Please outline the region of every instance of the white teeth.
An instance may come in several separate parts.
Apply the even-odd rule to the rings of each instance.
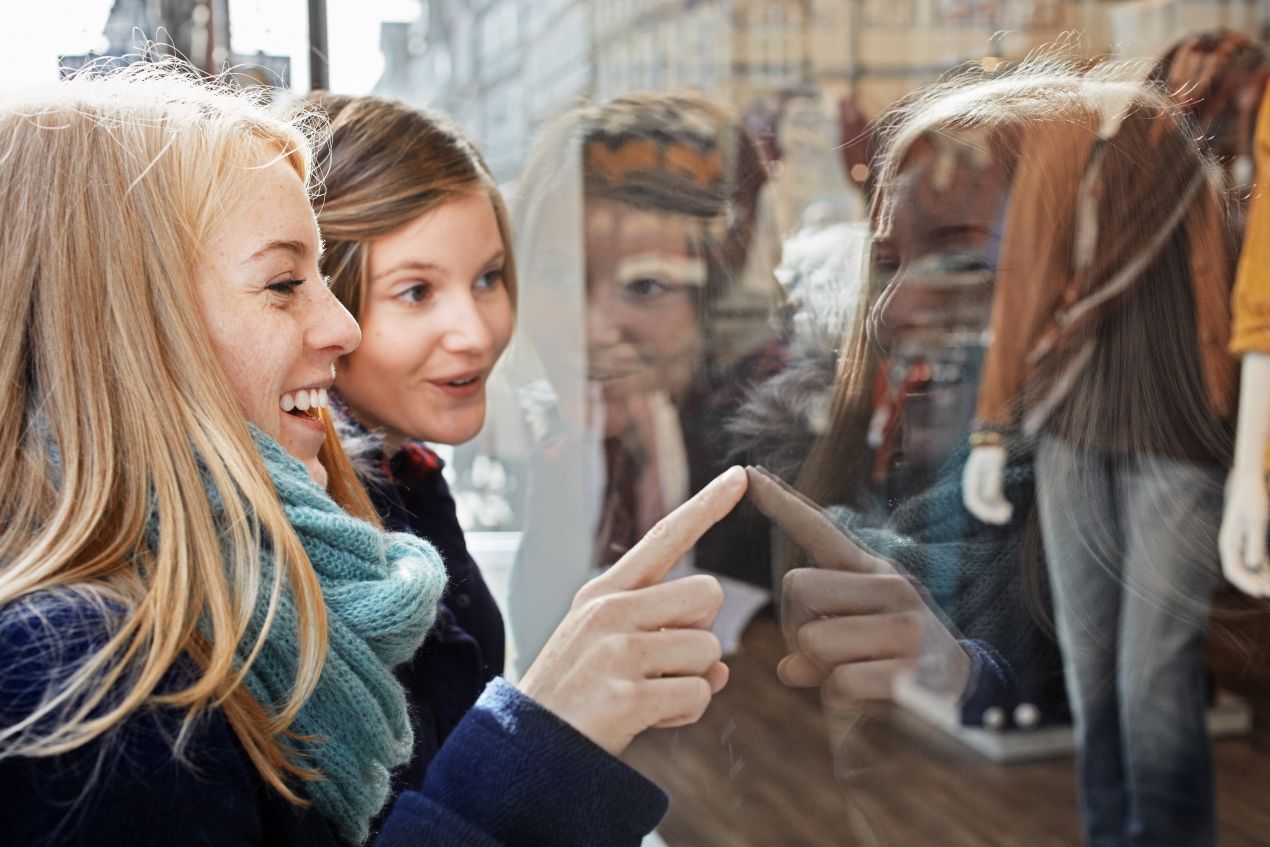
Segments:
[[[294,410],[306,411],[310,409],[324,409],[329,408],[329,395],[327,389],[301,389],[294,392],[285,393],[280,399],[280,404],[282,411],[287,412]]]

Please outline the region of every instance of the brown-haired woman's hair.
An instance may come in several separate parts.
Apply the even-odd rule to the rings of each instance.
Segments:
[[[505,251],[504,280],[514,304],[517,286],[509,214],[487,163],[456,125],[444,116],[393,100],[372,96],[354,97],[315,92],[307,100],[325,112],[330,134],[315,155],[314,206],[325,247],[320,266],[329,279],[332,291],[356,319],[361,314],[369,277],[369,243],[393,232],[455,198],[480,193],[490,198]]]

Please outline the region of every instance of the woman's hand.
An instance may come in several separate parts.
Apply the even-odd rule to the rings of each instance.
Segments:
[[[792,651],[782,659],[777,670],[780,680],[791,687],[820,687],[827,704],[839,706],[862,700],[890,699],[897,677],[912,673],[924,687],[954,697],[961,694],[969,677],[970,659],[930,606],[918,586],[886,560],[870,554],[837,529],[823,511],[759,467],[748,469],[750,500],[777,525],[820,567],[791,569],[783,579],[782,624]]]
[[[582,587],[576,595],[572,607],[519,684],[520,689],[613,755],[619,755],[637,734],[648,728],[680,726],[698,721],[716,692],[726,684],[729,672],[721,662],[721,645],[710,629],[722,603],[722,588],[714,577],[698,575],[663,583],[664,576],[713,524],[729,513],[747,490],[746,473],[734,466],[657,524],[611,568]]]

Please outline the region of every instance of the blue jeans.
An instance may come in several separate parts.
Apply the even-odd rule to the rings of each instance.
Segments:
[[[1205,720],[1206,703],[1204,646],[1211,596],[1219,576],[1216,540],[1222,505],[1222,471],[1216,466],[1151,456],[1122,457],[1075,449],[1053,437],[1043,436],[1036,457],[1038,509],[1054,599],[1056,622],[1079,748],[1079,779],[1085,840],[1090,846],[1137,845],[1201,847],[1215,842],[1212,761]]]

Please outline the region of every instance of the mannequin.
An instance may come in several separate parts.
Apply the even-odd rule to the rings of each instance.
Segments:
[[[1254,237],[1247,238],[1240,259],[1234,301],[1234,326],[1231,350],[1242,357],[1241,390],[1235,456],[1227,484],[1227,499],[1219,540],[1223,571],[1227,579],[1243,592],[1253,596],[1270,596],[1270,567],[1267,563],[1266,535],[1268,510],[1265,467],[1270,437],[1270,330],[1266,319],[1270,309],[1270,289],[1267,285],[1266,270],[1270,265],[1270,242],[1264,237],[1270,222],[1270,211],[1264,185],[1270,169],[1270,100],[1263,100],[1257,125],[1254,153],[1258,178],[1248,215],[1247,232]]]
[[[1198,129],[1197,136],[1221,168],[1234,200],[1232,212],[1239,230],[1243,229],[1254,172],[1254,124],[1270,70],[1263,48],[1245,34],[1223,29],[1191,34],[1172,45],[1159,60],[1148,76],[1148,80],[1162,85],[1192,117]]]
[[[1010,206],[1007,210],[988,349],[962,485],[966,509],[986,523],[1003,523],[1013,515],[1003,487],[1007,448],[1036,441],[1036,486],[1043,542],[1054,592],[1056,622],[1078,737],[1084,831],[1089,844],[1208,844],[1214,837],[1211,765],[1205,724],[1203,643],[1217,570],[1214,556],[1222,465],[1230,454],[1228,423],[1235,395],[1235,367],[1224,350],[1229,333],[1229,227],[1219,200],[1223,179],[1196,145],[1188,123],[1157,89],[1139,85],[1113,64],[1085,77],[1057,75],[1044,92],[1014,108],[1019,143]],[[973,96],[959,105],[973,114]]]

